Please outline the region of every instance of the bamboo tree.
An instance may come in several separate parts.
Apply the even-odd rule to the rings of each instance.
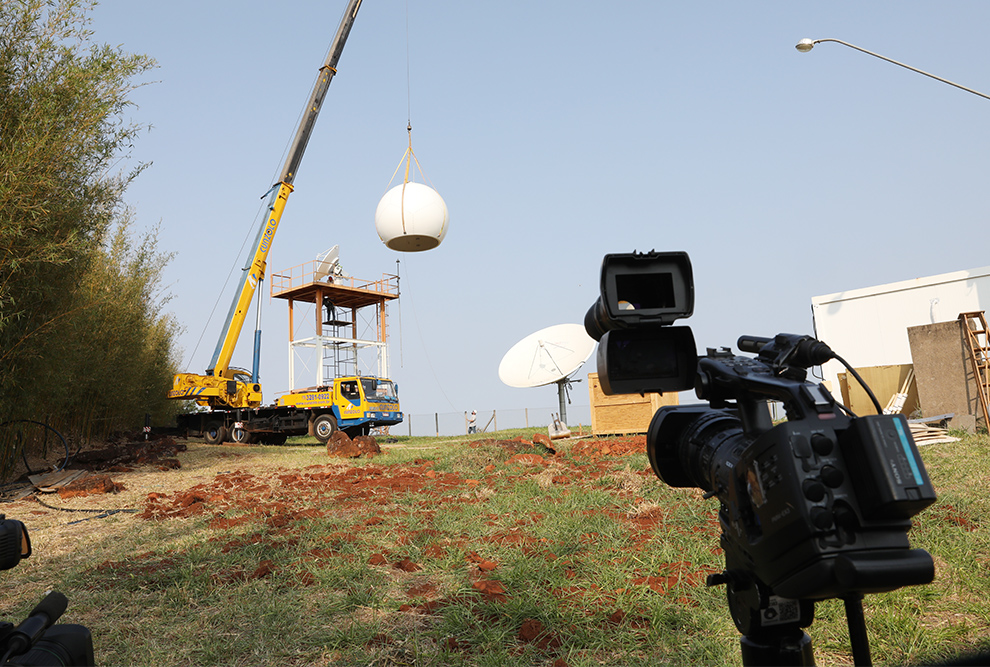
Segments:
[[[166,393],[173,369],[174,319],[162,310],[168,296],[156,291],[161,273],[171,256],[157,250],[157,229],[133,243],[130,230],[130,213],[123,203],[125,188],[147,165],[115,171],[117,164],[126,163],[129,148],[145,128],[124,120],[135,78],[155,67],[152,59],[93,42],[88,17],[95,3],[90,0],[9,0],[0,4],[0,421],[46,415],[69,424],[87,415],[104,415],[113,426],[139,425],[144,411],[167,413]],[[92,423],[76,425],[81,430],[91,430]]]

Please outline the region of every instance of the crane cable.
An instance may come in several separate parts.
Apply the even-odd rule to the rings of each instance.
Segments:
[[[410,181],[410,167],[414,161],[422,180],[428,183],[431,188],[437,190],[422,168],[416,157],[412,147],[411,100],[411,70],[409,18],[409,4],[406,0],[406,37],[407,75],[407,123],[408,145],[385,189],[385,193],[390,189],[394,180],[400,169],[404,168],[404,175],[402,195],[400,206],[400,215],[403,233],[406,233],[404,199],[405,187]]]
[[[409,183],[409,174],[411,162],[415,162],[417,168],[422,178],[429,182],[430,186],[433,187],[432,183],[426,175],[416,157],[413,151],[411,135],[412,129],[411,122],[407,126],[407,130],[409,138],[408,146],[391,177],[389,182],[385,189],[387,191],[399,170],[405,167],[404,174],[404,184]]]
[[[411,68],[410,47],[409,14],[409,2],[406,0],[406,46],[407,68],[407,122],[411,134]]]

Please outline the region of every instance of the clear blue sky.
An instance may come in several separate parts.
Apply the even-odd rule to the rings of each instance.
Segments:
[[[392,369],[406,413],[427,413],[556,405],[556,388],[516,389],[502,385],[496,373],[501,356],[519,339],[545,326],[581,321],[597,294],[601,255],[610,252],[684,249],[691,254],[698,291],[693,326],[699,347],[734,345],[739,334],[811,333],[811,296],[988,265],[986,249],[990,192],[989,101],[833,43],[803,55],[793,48],[800,38],[838,38],[990,94],[990,66],[983,49],[990,4],[979,0],[950,2],[639,2],[410,0],[406,1],[365,0],[338,68],[269,257],[269,273],[314,259],[317,253],[337,243],[347,272],[372,279],[400,268],[403,296],[390,321]],[[133,96],[132,120],[155,126],[134,146],[133,159],[154,162],[126,194],[141,230],[159,223],[161,249],[177,253],[167,273],[170,309],[186,329],[181,339],[185,370],[203,372],[212,354],[232,293],[224,293],[212,322],[205,324],[246,236],[252,236],[261,197],[274,180],[346,1],[300,1],[282,5],[252,0],[105,0],[92,16],[96,39],[152,56],[160,65]],[[390,252],[376,236],[373,213],[405,148],[409,99],[416,155],[451,212],[445,243],[429,253]],[[288,389],[287,305],[265,298],[262,378],[267,400]],[[250,367],[250,331],[244,332],[234,364]],[[575,405],[588,405],[586,383],[572,392]]]

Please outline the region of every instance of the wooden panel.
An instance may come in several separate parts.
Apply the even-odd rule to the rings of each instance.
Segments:
[[[885,407],[892,397],[901,391],[903,385],[913,367],[911,364],[856,368],[856,370],[872,390],[882,407]],[[866,392],[855,378],[848,373],[839,373],[839,378],[843,403],[859,416],[873,414],[877,412]],[[908,417],[917,409],[919,403],[916,383],[912,381],[908,387],[907,396],[901,412]]]
[[[979,400],[979,384],[973,369],[961,319],[907,328],[924,417],[929,417],[952,413],[955,417],[952,422],[952,428],[974,429],[978,426],[985,427]]]
[[[588,375],[589,393],[591,409],[592,432],[596,435],[646,433],[653,416],[657,409],[664,405],[678,405],[678,393],[659,394],[654,393],[643,396],[637,394],[607,395],[602,391],[597,372]]]

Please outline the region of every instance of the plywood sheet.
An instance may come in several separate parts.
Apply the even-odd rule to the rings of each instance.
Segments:
[[[856,368],[856,370],[871,389],[882,407],[886,406],[892,397],[901,391],[912,369],[910,364]],[[850,373],[839,373],[839,379],[843,403],[859,416],[878,413],[866,392],[855,378]],[[913,380],[908,386],[907,395],[900,413],[910,417],[919,406],[917,385]]]
[[[921,406],[925,416],[953,413],[957,416],[973,416],[973,424],[984,427],[979,401],[979,385],[973,371],[961,321],[957,320],[914,327],[907,329],[920,394]],[[956,420],[958,425],[965,420]]]
[[[664,405],[678,405],[678,393],[661,394],[657,393],[642,395],[637,394],[607,395],[602,391],[597,373],[590,373],[588,377],[589,394],[591,410],[592,432],[596,435],[606,435],[646,433],[653,416],[657,409]]]
[[[29,476],[29,481],[40,491],[47,493],[55,492],[59,488],[63,487],[88,474],[87,470],[65,470]]]

